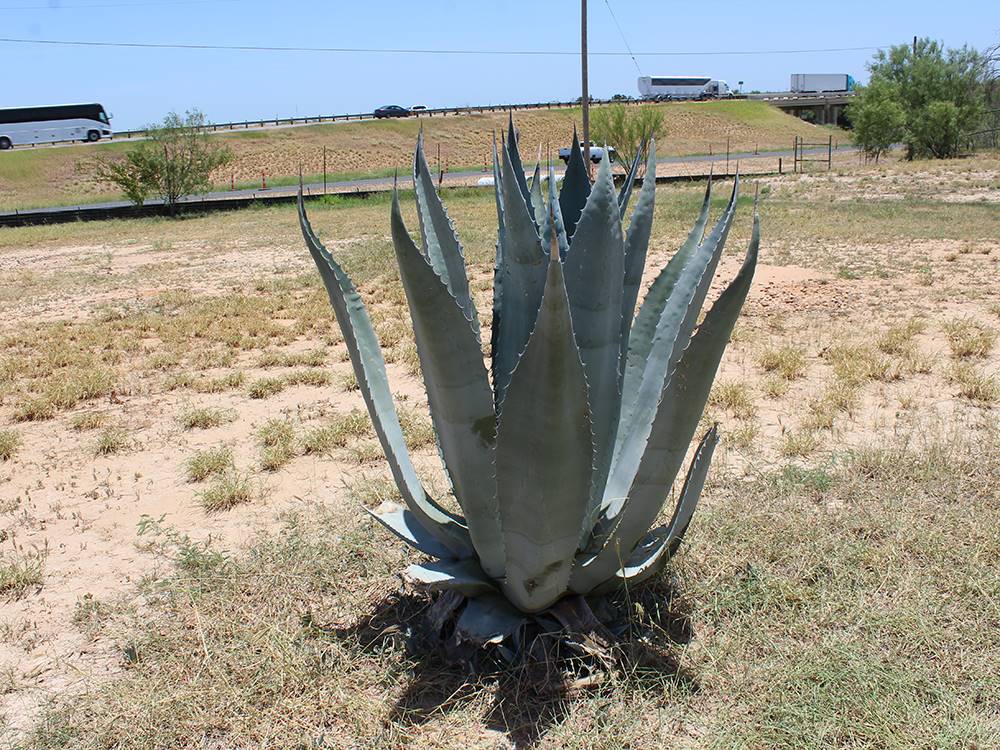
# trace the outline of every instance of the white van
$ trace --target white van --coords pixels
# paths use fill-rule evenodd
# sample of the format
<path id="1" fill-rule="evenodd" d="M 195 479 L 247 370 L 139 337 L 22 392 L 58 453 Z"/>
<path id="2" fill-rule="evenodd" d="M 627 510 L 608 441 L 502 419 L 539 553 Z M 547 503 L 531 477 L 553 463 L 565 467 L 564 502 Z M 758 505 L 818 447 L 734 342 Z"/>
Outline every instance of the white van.
<path id="1" fill-rule="evenodd" d="M 0 108 L 0 150 L 10 149 L 14 146 L 77 140 L 94 142 L 112 134 L 109 118 L 101 104 L 66 104 L 32 107 Z"/>

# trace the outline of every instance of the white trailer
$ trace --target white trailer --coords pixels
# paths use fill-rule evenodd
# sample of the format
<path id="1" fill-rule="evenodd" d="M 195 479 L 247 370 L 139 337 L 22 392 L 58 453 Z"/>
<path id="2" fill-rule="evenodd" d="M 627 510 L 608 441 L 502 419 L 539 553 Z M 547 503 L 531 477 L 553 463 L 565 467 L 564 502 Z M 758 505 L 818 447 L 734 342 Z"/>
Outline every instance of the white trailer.
<path id="1" fill-rule="evenodd" d="M 14 146 L 61 141 L 81 140 L 93 142 L 112 135 L 109 118 L 101 104 L 63 104 L 31 107 L 0 108 L 0 150 L 10 149 Z"/>
<path id="2" fill-rule="evenodd" d="M 844 92 L 852 91 L 854 87 L 854 79 L 848 74 L 799 74 L 791 74 L 790 89 L 792 93 Z"/>
<path id="3" fill-rule="evenodd" d="M 731 98 L 733 94 L 725 81 L 714 79 L 708 76 L 643 76 L 638 79 L 638 90 L 643 99 L 675 99 L 679 100 Z"/>

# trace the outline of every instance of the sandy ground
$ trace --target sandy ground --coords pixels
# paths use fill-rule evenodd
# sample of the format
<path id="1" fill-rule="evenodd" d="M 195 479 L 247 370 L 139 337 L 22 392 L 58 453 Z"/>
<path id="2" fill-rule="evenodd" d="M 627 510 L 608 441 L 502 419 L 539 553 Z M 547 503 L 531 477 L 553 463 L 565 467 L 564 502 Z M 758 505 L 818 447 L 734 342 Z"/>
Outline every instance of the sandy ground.
<path id="1" fill-rule="evenodd" d="M 227 547 L 238 545 L 257 528 L 274 526 L 280 512 L 316 502 L 346 501 L 345 484 L 362 473 L 383 474 L 381 462 L 360 467 L 357 458 L 341 450 L 330 456 L 299 456 L 275 473 L 257 470 L 256 431 L 266 419 L 283 415 L 307 426 L 362 405 L 359 393 L 332 386 L 294 385 L 267 399 L 251 399 L 242 388 L 216 394 L 163 389 L 149 372 L 135 372 L 123 392 L 82 405 L 48 420 L 15 425 L 23 442 L 14 459 L 0 464 L 0 548 L 45 558 L 42 580 L 17 598 L 0 599 L 0 691 L 0 709 L 15 730 L 28 728 L 49 693 L 74 689 L 87 677 L 121 668 L 119 647 L 74 624 L 74 615 L 85 602 L 135 596 L 135 584 L 164 565 L 151 536 L 137 533 L 144 516 L 198 540 L 210 538 Z M 864 384 L 857 403 L 830 430 L 817 432 L 820 452 L 861 444 L 874 433 L 978 424 L 995 418 L 996 408 L 960 398 L 947 378 L 948 344 L 942 326 L 945 321 L 969 318 L 997 325 L 1000 236 L 969 251 L 966 242 L 952 239 L 867 243 L 862 239 L 845 239 L 845 248 L 810 248 L 790 240 L 766 241 L 758 276 L 717 382 L 748 384 L 755 408 L 752 420 L 734 416 L 724 401 L 709 407 L 709 418 L 719 419 L 731 435 L 752 428 L 756 464 L 784 460 L 780 447 L 788 434 L 800 432 L 809 407 L 831 382 L 830 348 L 849 344 L 868 345 L 889 327 L 917 317 L 926 324 L 913 340 L 928 371 L 906 370 L 899 376 Z M 261 251 L 250 213 L 246 235 L 209 254 L 200 242 L 180 239 L 163 245 L 143 237 L 99 243 L 47 242 L 42 246 L 16 246 L 0 251 L 0 276 L 20 280 L 31 293 L 4 300 L 3 332 L 46 321 L 89 321 L 111 306 L 139 308 L 164 291 L 183 289 L 198 297 L 220 296 L 264 278 L 311 273 L 311 262 L 292 232 Z M 199 485 L 186 482 L 182 466 L 195 450 L 223 444 L 233 448 L 236 465 L 253 471 L 253 500 L 224 513 L 207 513 L 198 502 Z M 868 173 L 768 179 L 770 189 L 827 201 L 827 189 L 896 201 L 886 182 L 899 176 Z M 93 434 L 74 430 L 69 423 L 74 413 L 102 411 L 127 431 L 132 445 L 124 455 L 94 457 Z M 799 346 L 805 357 L 804 374 L 789 381 L 782 395 L 766 396 L 760 354 L 771 347 Z M 844 278 L 824 255 L 834 252 L 866 257 L 875 254 L 899 258 L 903 269 L 886 277 Z M 903 176 L 917 186 L 930 182 L 940 201 L 996 201 L 996 190 L 963 187 L 961 178 L 943 192 L 939 172 Z M 181 409 L 202 404 L 234 410 L 236 420 L 207 430 L 183 430 L 176 420 Z M 418 407 L 424 403 L 419 382 L 398 362 L 389 369 L 403 401 Z M 274 372 L 255 365 L 260 351 L 247 351 L 229 365 L 203 370 L 204 378 L 242 368 L 250 379 Z M 716 280 L 716 289 L 735 273 L 745 236 L 734 239 Z M 325 364 L 337 382 L 348 375 L 341 344 L 327 346 Z M 478 267 L 472 275 L 481 311 L 489 311 L 489 268 Z M 646 282 L 669 257 L 671 244 L 654 238 Z M 308 335 L 282 348 L 285 352 L 305 351 L 324 344 Z M 721 460 L 742 463 L 747 446 L 730 443 Z M 996 352 L 976 362 L 987 375 L 1000 371 Z M 16 399 L 0 402 L 0 422 L 8 426 Z M 433 447 L 419 451 L 420 464 L 432 472 Z M 931 266 L 935 285 L 927 287 L 923 263 Z M 344 234 L 341 249 L 348 249 L 356 235 Z M 985 177 L 996 181 L 1000 171 L 987 169 Z"/>

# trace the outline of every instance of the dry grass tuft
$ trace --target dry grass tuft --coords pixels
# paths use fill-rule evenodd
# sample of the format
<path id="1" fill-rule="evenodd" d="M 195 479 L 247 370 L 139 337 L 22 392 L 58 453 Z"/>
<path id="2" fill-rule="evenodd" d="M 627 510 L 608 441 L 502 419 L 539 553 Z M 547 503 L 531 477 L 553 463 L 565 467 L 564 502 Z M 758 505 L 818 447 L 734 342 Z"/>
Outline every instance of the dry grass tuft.
<path id="1" fill-rule="evenodd" d="M 9 429 L 0 430 L 0 462 L 5 462 L 11 460 L 16 453 L 20 445 L 21 441 L 19 434 L 15 430 Z"/>
<path id="2" fill-rule="evenodd" d="M 707 404 L 725 409 L 738 419 L 744 420 L 754 418 L 758 412 L 750 387 L 744 382 L 730 381 L 717 381 L 712 389 Z"/>
<path id="3" fill-rule="evenodd" d="M 878 337 L 876 345 L 878 350 L 886 354 L 898 354 L 905 355 L 912 351 L 914 346 L 914 338 L 926 329 L 926 323 L 922 320 L 914 318 L 902 324 L 895 325 L 888 328 Z"/>
<path id="4" fill-rule="evenodd" d="M 85 412 L 73 415 L 70 421 L 70 426 L 76 431 L 80 432 L 93 430 L 101 427 L 107 422 L 107 414 L 100 412 Z"/>
<path id="5" fill-rule="evenodd" d="M 253 399 L 264 399 L 277 394 L 284 390 L 287 384 L 283 378 L 269 377 L 263 377 L 255 380 L 250 383 L 247 389 L 247 395 Z"/>
<path id="6" fill-rule="evenodd" d="M 260 456 L 261 467 L 267 471 L 275 471 L 284 466 L 296 457 L 298 450 L 295 431 L 295 427 L 291 421 L 286 419 L 270 419 L 257 431 L 262 446 Z"/>
<path id="7" fill-rule="evenodd" d="M 948 340 L 952 355 L 956 358 L 984 358 L 988 356 L 994 345 L 997 337 L 997 331 L 972 319 L 949 320 L 943 327 Z"/>
<path id="8" fill-rule="evenodd" d="M 132 440 L 124 429 L 117 427 L 105 427 L 98 435 L 95 445 L 94 451 L 97 456 L 107 456 L 120 454 L 129 451 L 134 445 Z"/>
<path id="9" fill-rule="evenodd" d="M 210 429 L 234 421 L 237 417 L 235 410 L 212 407 L 188 407 L 182 411 L 178 418 L 179 422 L 184 429 Z"/>
<path id="10" fill-rule="evenodd" d="M 951 368 L 950 380 L 957 385 L 959 390 L 959 395 L 963 398 L 983 404 L 991 404 L 1000 400 L 1000 384 L 995 377 L 990 376 L 969 362 L 958 362 Z"/>
<path id="11" fill-rule="evenodd" d="M 230 469 L 216 478 L 211 485 L 198 495 L 199 503 L 209 512 L 218 512 L 228 510 L 238 505 L 251 501 L 254 495 L 253 484 L 251 476 Z"/>
<path id="12" fill-rule="evenodd" d="M 766 372 L 775 373 L 787 380 L 791 380 L 801 377 L 805 371 L 806 365 L 804 353 L 800 348 L 792 346 L 784 346 L 779 348 L 767 350 L 760 355 L 758 359 L 759 364 Z"/>
<path id="13" fill-rule="evenodd" d="M 18 599 L 24 595 L 30 588 L 40 586 L 43 581 L 44 554 L 37 552 L 26 553 L 16 550 L 12 553 L 0 554 L 0 598 Z"/>
<path id="14" fill-rule="evenodd" d="M 787 457 L 804 458 L 815 452 L 821 446 L 821 440 L 814 430 L 805 428 L 798 430 L 790 430 L 785 433 L 779 446 L 780 454 Z"/>
<path id="15" fill-rule="evenodd" d="M 886 355 L 867 346 L 859 345 L 840 345 L 829 348 L 825 355 L 831 363 L 835 377 L 849 386 L 857 386 L 872 381 L 885 381 L 893 379 L 896 375 L 893 370 L 892 362 Z"/>
<path id="16" fill-rule="evenodd" d="M 329 371 L 319 368 L 309 368 L 295 371 L 286 376 L 285 381 L 290 385 L 328 386 L 332 381 L 332 376 Z"/>
<path id="17" fill-rule="evenodd" d="M 199 451 L 185 462 L 185 473 L 188 483 L 201 482 L 213 476 L 220 475 L 234 467 L 234 463 L 232 451 L 228 446 L 220 446 Z"/>

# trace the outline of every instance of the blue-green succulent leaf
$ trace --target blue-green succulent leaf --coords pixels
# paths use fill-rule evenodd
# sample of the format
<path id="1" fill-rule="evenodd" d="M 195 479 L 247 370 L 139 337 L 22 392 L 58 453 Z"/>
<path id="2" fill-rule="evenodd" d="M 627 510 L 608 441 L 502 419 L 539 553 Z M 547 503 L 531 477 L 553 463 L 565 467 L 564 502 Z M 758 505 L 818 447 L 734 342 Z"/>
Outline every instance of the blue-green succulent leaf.
<path id="1" fill-rule="evenodd" d="M 393 503 L 384 503 L 375 510 L 365 508 L 365 511 L 383 526 L 407 544 L 421 552 L 430 556 L 441 559 L 450 559 L 455 557 L 454 553 L 447 547 L 442 544 L 423 527 L 412 512 L 403 506 Z"/>
<path id="2" fill-rule="evenodd" d="M 689 526 L 705 483 L 714 451 L 718 443 L 719 435 L 717 426 L 713 426 L 702 438 L 693 458 L 672 517 L 667 525 L 649 532 L 644 540 L 635 548 L 623 567 L 616 572 L 613 578 L 593 589 L 592 594 L 599 595 L 609 592 L 623 585 L 634 586 L 659 573 L 677 550 Z"/>
<path id="3" fill-rule="evenodd" d="M 532 204 L 531 192 L 527 183 L 524 166 L 520 155 L 518 134 L 513 124 L 512 113 L 509 113 L 509 121 L 506 145 L 509 155 L 515 182 L 524 202 L 528 207 L 531 217 L 534 222 L 537 210 Z"/>
<path id="4" fill-rule="evenodd" d="M 661 315 L 681 274 L 701 242 L 708 222 L 711 199 L 712 182 L 710 177 L 707 185 L 702 207 L 695 223 L 686 240 L 655 279 L 647 293 L 630 329 L 622 389 L 622 418 L 625 423 L 631 412 L 646 366 Z M 630 228 L 627 243 L 627 261 L 634 277 L 635 270 L 628 254 L 644 246 L 648 248 L 648 228 L 643 242 L 643 224 L 648 222 L 651 228 L 653 203 L 655 199 L 655 188 L 648 188 L 644 182 Z M 645 216 L 640 210 L 647 199 L 649 200 L 649 217 Z M 633 231 L 636 232 L 636 246 L 631 246 Z M 618 436 L 619 443 L 626 433 L 622 429 Z M 641 284 L 642 269 L 639 269 L 639 280 L 636 284 Z M 646 194 L 647 189 L 651 191 L 652 195 Z M 635 226 L 637 219 L 641 224 Z"/>
<path id="5" fill-rule="evenodd" d="M 530 198 L 529 202 L 532 208 L 534 221 L 539 230 L 539 234 L 541 234 L 541 227 L 545 217 L 546 211 L 545 204 L 543 199 L 540 168 L 540 162 L 537 161 L 529 189 L 530 193 Z"/>
<path id="6" fill-rule="evenodd" d="M 427 531 L 460 558 L 468 557 L 474 554 L 470 537 L 462 521 L 446 511 L 427 495 L 412 464 L 389 387 L 384 361 L 377 338 L 363 302 L 351 280 L 318 239 L 309 224 L 300 189 L 298 207 L 301 230 L 307 245 L 321 275 L 348 349 L 358 384 L 397 485 L 408 508 Z"/>
<path id="7" fill-rule="evenodd" d="M 508 149 L 504 148 L 501 162 L 501 176 L 504 213 L 504 254 L 500 274 L 503 291 L 501 301 L 499 329 L 492 361 L 495 397 L 498 413 L 503 403 L 507 386 L 518 357 L 526 345 L 534 324 L 545 284 L 548 257 L 543 251 L 529 208 L 518 189 Z"/>
<path id="8" fill-rule="evenodd" d="M 403 577 L 411 583 L 428 591 L 452 591 L 471 598 L 496 593 L 497 589 L 491 580 L 473 559 L 465 560 L 438 560 L 422 564 L 411 565 L 403 573 Z"/>
<path id="9" fill-rule="evenodd" d="M 617 441 L 614 467 L 607 497 L 612 504 L 624 502 L 624 497 L 620 493 L 626 491 L 642 453 L 665 381 L 676 365 L 691 335 L 724 249 L 725 241 L 734 218 L 739 190 L 739 181 L 737 176 L 728 206 L 711 232 L 693 254 L 679 275 L 671 293 L 661 311 L 656 330 L 636 392 L 631 402 L 622 406 L 630 410 L 622 421 L 620 432 L 625 434 Z"/>
<path id="10" fill-rule="evenodd" d="M 525 615 L 513 607 L 501 595 L 488 594 L 468 600 L 456 624 L 456 635 L 460 641 L 468 641 L 478 645 L 498 644 L 511 635 L 526 622 Z"/>
<path id="11" fill-rule="evenodd" d="M 474 334 L 464 311 L 443 280 L 413 242 L 403 222 L 397 194 L 393 192 L 391 215 L 392 236 L 403 286 L 408 300 L 418 354 L 439 449 L 482 566 L 491 577 L 503 576 L 503 550 L 493 469 L 493 452 L 495 444 L 495 415 L 492 396 L 478 338 Z"/>
<path id="12" fill-rule="evenodd" d="M 567 237 L 572 238 L 581 214 L 591 190 L 591 186 L 588 169 L 584 161 L 575 127 L 570 156 L 568 160 L 560 193 L 559 202 L 562 217 Z"/>
<path id="13" fill-rule="evenodd" d="M 554 167 L 550 164 L 548 168 L 548 179 L 549 201 L 547 206 L 543 207 L 540 224 L 540 236 L 544 247 L 550 247 L 553 240 L 553 230 L 558 247 L 560 259 L 565 259 L 570 245 L 563 224 L 557 193 Z"/>
<path id="14" fill-rule="evenodd" d="M 737 318 L 748 293 L 756 266 L 759 244 L 759 215 L 755 212 L 752 238 L 741 270 L 712 306 L 665 385 L 640 463 L 630 482 L 626 500 L 617 514 L 609 515 L 613 529 L 608 540 L 597 556 L 574 570 L 575 583 L 588 589 L 611 576 L 619 567 L 622 556 L 627 558 L 638 541 L 654 522 L 665 500 L 666 489 L 673 483 L 701 416 L 716 373 Z"/>
<path id="15" fill-rule="evenodd" d="M 612 465 L 602 504 L 602 513 L 585 550 L 589 554 L 602 547 L 621 519 L 628 491 L 643 454 L 665 385 L 687 344 L 722 254 L 726 237 L 734 215 L 738 193 L 738 181 L 726 210 L 710 234 L 691 256 L 688 262 L 680 272 L 670 294 L 661 310 L 654 337 L 637 390 L 630 403 L 624 403 Z"/>
<path id="16" fill-rule="evenodd" d="M 582 360 L 588 388 L 589 403 L 593 424 L 595 455 L 590 501 L 581 529 L 581 541 L 589 535 L 599 511 L 613 452 L 620 408 L 619 375 L 621 320 L 624 268 L 624 244 L 616 195 L 609 160 L 603 159 L 599 166 L 598 175 L 572 238 L 564 266 L 566 291 L 569 299 L 575 339 Z"/>
<path id="17" fill-rule="evenodd" d="M 625 242 L 625 267 L 624 286 L 622 299 L 621 346 L 619 369 L 619 377 L 624 378 L 625 365 L 629 350 L 629 341 L 635 307 L 643 275 L 651 232 L 655 200 L 655 177 L 651 180 L 648 175 L 655 174 L 656 160 L 654 139 L 650 139 L 648 146 L 648 159 L 645 178 L 642 184 L 637 204 L 631 218 Z M 633 179 L 638 163 L 638 157 L 630 175 Z M 707 210 L 705 216 L 707 221 Z"/>
<path id="18" fill-rule="evenodd" d="M 495 257 L 493 287 L 493 311 L 491 323 L 490 353 L 493 371 L 493 382 L 496 383 L 495 362 L 499 340 L 500 321 L 502 314 L 503 269 L 504 259 L 505 234 L 501 174 L 495 136 L 492 153 L 493 159 L 493 173 L 495 198 L 498 221 L 498 232 Z"/>
<path id="19" fill-rule="evenodd" d="M 627 210 L 636 177 L 646 147 L 646 143 L 640 143 L 633 162 L 626 175 L 618 196 L 618 202 L 620 211 L 620 215 L 623 221 Z M 655 158 L 652 162 L 653 170 L 649 170 L 648 165 L 646 172 L 647 178 L 652 175 L 652 181 L 655 186 Z"/>
<path id="20" fill-rule="evenodd" d="M 423 244 L 423 252 L 438 275 L 443 279 L 452 295 L 459 303 L 479 338 L 479 323 L 473 300 L 470 294 L 463 251 L 453 225 L 434 186 L 434 181 L 425 158 L 422 129 L 421 129 L 414 158 L 413 175 L 414 187 Z"/>
<path id="21" fill-rule="evenodd" d="M 499 421 L 496 456 L 497 482 L 506 556 L 504 591 L 509 601 L 524 612 L 537 612 L 547 607 L 565 593 L 580 534 L 581 522 L 587 510 L 592 471 L 593 449 L 586 379 L 576 345 L 561 263 L 553 258 L 548 268 L 544 294 L 534 331 L 515 369 Z"/>

